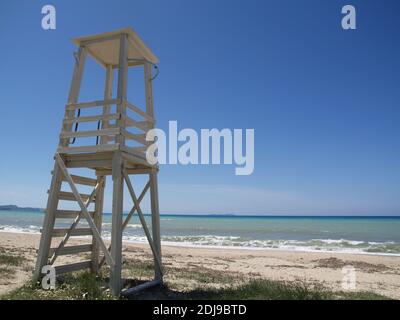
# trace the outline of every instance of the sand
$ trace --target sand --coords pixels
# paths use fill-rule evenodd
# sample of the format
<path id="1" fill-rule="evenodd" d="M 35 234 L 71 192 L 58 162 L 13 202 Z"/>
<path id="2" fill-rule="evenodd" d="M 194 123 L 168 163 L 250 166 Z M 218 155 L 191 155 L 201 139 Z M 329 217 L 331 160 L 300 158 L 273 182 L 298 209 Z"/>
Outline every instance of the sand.
<path id="1" fill-rule="evenodd" d="M 343 276 L 342 267 L 349 265 L 354 267 L 356 279 L 356 291 L 368 291 L 384 295 L 391 298 L 400 299 L 400 257 L 339 253 L 307 252 L 295 252 L 268 250 L 227 249 L 223 248 L 200 248 L 173 246 L 162 246 L 164 264 L 169 267 L 186 269 L 193 267 L 200 269 L 214 270 L 219 273 L 233 274 L 243 278 L 261 278 L 285 281 L 301 281 L 312 284 L 320 284 L 334 291 L 343 291 L 342 284 Z M 29 278 L 33 268 L 39 241 L 39 235 L 29 234 L 0 232 L 0 248 L 4 248 L 9 252 L 24 256 L 27 260 L 24 266 L 15 271 L 12 277 L 0 277 L 0 295 L 10 291 L 24 284 Z M 131 259 L 151 261 L 151 253 L 148 245 L 124 243 L 123 253 L 126 259 Z M 63 256 L 59 263 L 75 261 L 69 256 Z M 76 239 L 70 244 L 85 241 Z M 190 282 L 183 285 L 190 288 Z M 166 282 L 174 280 L 166 278 Z"/>

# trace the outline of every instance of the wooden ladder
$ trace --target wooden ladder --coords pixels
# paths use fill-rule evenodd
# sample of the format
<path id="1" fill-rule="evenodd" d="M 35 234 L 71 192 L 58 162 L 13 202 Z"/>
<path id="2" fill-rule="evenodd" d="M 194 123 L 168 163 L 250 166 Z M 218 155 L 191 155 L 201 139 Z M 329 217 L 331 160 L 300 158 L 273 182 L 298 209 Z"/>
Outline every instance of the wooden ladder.
<path id="1" fill-rule="evenodd" d="M 54 265 L 58 256 L 86 253 L 91 252 L 91 259 L 86 261 L 65 265 L 55 266 L 56 274 L 60 274 L 85 269 L 90 269 L 94 272 L 98 272 L 99 264 L 100 247 L 106 248 L 100 236 L 101 231 L 103 203 L 105 183 L 105 176 L 98 176 L 97 179 L 75 175 L 70 175 L 67 170 L 61 156 L 57 153 L 55 157 L 56 162 L 52 175 L 52 179 L 51 186 L 48 192 L 48 200 L 45 218 L 43 224 L 42 233 L 35 272 L 36 276 L 40 276 L 41 269 L 45 265 Z M 60 200 L 77 202 L 82 210 L 67 210 L 58 208 Z M 75 237 L 81 237 L 84 236 L 91 236 L 89 244 L 67 245 L 69 239 Z M 89 194 L 78 193 L 75 185 L 83 185 L 89 187 L 93 187 L 93 191 Z M 59 228 L 55 227 L 57 221 L 66 221 L 66 219 L 72 220 L 71 226 L 64 228 Z M 63 181 L 67 182 L 71 188 L 72 192 L 61 190 Z M 83 219 L 89 223 L 89 227 L 79 227 L 79 222 Z M 55 238 L 61 238 L 57 245 L 53 247 Z M 90 211 L 87 208 L 94 203 L 94 210 Z M 112 257 L 107 257 L 108 250 L 104 256 L 106 259 Z"/>

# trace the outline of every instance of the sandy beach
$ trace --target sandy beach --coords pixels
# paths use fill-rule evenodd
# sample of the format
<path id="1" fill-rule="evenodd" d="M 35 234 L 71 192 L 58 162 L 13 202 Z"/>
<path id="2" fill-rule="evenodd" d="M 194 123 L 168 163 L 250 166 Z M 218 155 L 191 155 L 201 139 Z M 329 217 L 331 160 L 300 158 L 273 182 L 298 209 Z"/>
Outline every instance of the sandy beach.
<path id="1" fill-rule="evenodd" d="M 298 281 L 313 285 L 321 285 L 334 291 L 342 291 L 343 266 L 352 265 L 356 270 L 356 291 L 368 291 L 383 295 L 391 298 L 400 299 L 400 257 L 371 255 L 309 252 L 294 252 L 263 250 L 224 249 L 183 247 L 163 245 L 162 249 L 164 266 L 170 270 L 187 271 L 189 279 L 180 276 L 173 272 L 166 272 L 165 282 L 173 285 L 181 290 L 189 290 L 195 288 L 199 285 L 197 277 L 190 278 L 190 272 L 209 272 L 215 275 L 216 280 L 212 283 L 208 283 L 209 286 L 223 286 L 224 282 L 217 279 L 227 274 L 242 282 L 253 278 L 259 278 L 291 282 Z M 33 234 L 0 232 L 0 249 L 10 254 L 23 257 L 25 262 L 8 274 L 0 274 L 0 295 L 7 293 L 21 286 L 29 280 L 34 264 L 39 241 L 39 235 Z M 147 245 L 139 244 L 124 243 L 123 253 L 126 264 L 152 263 L 151 252 Z M 59 264 L 75 261 L 69 256 L 62 256 L 58 262 Z M 144 272 L 133 276 L 143 279 L 151 278 L 151 274 Z M 84 239 L 74 239 L 70 244 L 86 242 Z M 125 277 L 132 276 L 125 270 Z"/>

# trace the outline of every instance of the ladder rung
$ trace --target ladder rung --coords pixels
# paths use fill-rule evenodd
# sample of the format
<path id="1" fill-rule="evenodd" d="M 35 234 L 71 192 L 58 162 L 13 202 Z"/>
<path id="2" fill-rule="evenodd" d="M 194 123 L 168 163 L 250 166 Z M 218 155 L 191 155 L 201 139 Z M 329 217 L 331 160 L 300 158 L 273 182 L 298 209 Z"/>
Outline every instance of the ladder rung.
<path id="1" fill-rule="evenodd" d="M 82 261 L 84 262 L 80 262 L 66 265 L 57 266 L 55 267 L 56 275 L 66 273 L 80 270 L 88 268 L 92 267 L 91 266 L 91 261 Z"/>
<path id="2" fill-rule="evenodd" d="M 59 200 L 76 201 L 77 201 L 73 193 L 70 192 L 60 191 L 58 196 Z M 81 197 L 83 201 L 87 201 L 89 199 L 90 195 L 86 194 L 80 194 Z M 95 200 L 95 196 L 94 196 L 91 202 L 94 202 Z"/>
<path id="3" fill-rule="evenodd" d="M 71 175 L 71 177 L 74 183 L 82 185 L 92 186 L 96 186 L 97 182 L 97 180 L 92 178 L 85 177 L 76 175 Z M 65 177 L 64 178 L 65 180 Z"/>
<path id="4" fill-rule="evenodd" d="M 81 212 L 82 211 L 66 210 L 57 210 L 56 213 L 55 218 L 62 219 L 68 219 L 72 218 L 72 219 L 77 217 Z M 94 214 L 94 211 L 89 211 L 89 213 L 93 218 Z"/>
<path id="5" fill-rule="evenodd" d="M 71 233 L 71 236 L 81 236 L 92 235 L 92 230 L 89 228 L 76 228 L 78 229 L 74 229 Z M 52 237 L 61 237 L 65 236 L 69 229 L 70 228 L 56 228 L 58 229 L 53 229 L 52 233 Z"/>
<path id="6" fill-rule="evenodd" d="M 64 247 L 59 250 L 58 249 L 57 255 L 67 255 L 80 253 L 93 251 L 92 250 L 92 245 L 90 244 L 84 244 L 86 245 L 82 245 L 68 246 Z M 50 248 L 49 255 L 50 258 L 53 255 L 57 248 Z"/>

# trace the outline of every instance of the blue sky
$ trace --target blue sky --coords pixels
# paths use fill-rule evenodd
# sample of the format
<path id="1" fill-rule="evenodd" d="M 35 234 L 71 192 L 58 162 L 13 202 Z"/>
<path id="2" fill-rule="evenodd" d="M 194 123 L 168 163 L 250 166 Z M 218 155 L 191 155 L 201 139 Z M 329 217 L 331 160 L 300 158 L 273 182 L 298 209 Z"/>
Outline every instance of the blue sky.
<path id="1" fill-rule="evenodd" d="M 249 176 L 234 176 L 234 166 L 161 166 L 159 178 L 161 212 L 167 213 L 313 214 L 365 214 L 388 215 L 400 213 L 400 122 L 400 48 L 398 40 L 400 25 L 398 1 L 308 1 L 66 1 L 0 1 L 0 37 L 2 44 L 0 52 L 1 149 L 0 166 L 0 204 L 15 203 L 22 206 L 45 206 L 52 167 L 73 68 L 72 38 L 132 26 L 160 59 L 160 75 L 154 83 L 155 109 L 159 128 L 167 128 L 168 120 L 177 120 L 179 128 L 255 128 L 255 172 Z M 102 98 L 103 82 L 99 72 L 87 72 L 81 99 Z M 46 4 L 55 5 L 57 12 L 57 30 L 45 31 L 41 28 L 41 7 Z M 357 30 L 345 31 L 341 28 L 341 7 L 346 4 L 355 5 L 357 12 Z M 125 199 L 125 209 L 129 209 L 130 200 Z"/>

